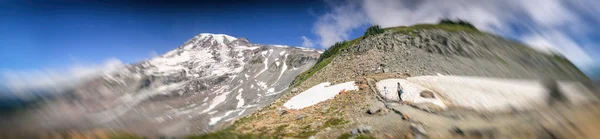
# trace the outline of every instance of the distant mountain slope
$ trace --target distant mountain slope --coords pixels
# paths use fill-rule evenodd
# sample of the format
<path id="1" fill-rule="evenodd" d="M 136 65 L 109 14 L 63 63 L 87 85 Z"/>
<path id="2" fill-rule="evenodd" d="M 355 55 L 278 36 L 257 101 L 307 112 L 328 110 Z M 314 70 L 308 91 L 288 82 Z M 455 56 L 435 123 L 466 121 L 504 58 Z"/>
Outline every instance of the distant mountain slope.
<path id="1" fill-rule="evenodd" d="M 203 33 L 189 40 L 179 47 L 160 56 L 127 67 L 121 70 L 96 78 L 45 102 L 34 109 L 28 110 L 19 116 L 15 116 L 1 121 L 5 128 L 12 128 L 3 131 L 32 132 L 73 130 L 85 130 L 97 128 L 104 128 L 121 129 L 147 136 L 179 136 L 210 131 L 228 123 L 234 119 L 252 112 L 277 98 L 282 91 L 286 90 L 296 76 L 312 66 L 317 60 L 319 53 L 315 50 L 277 45 L 270 46 L 251 43 L 243 38 L 237 38 L 223 34 L 213 34 Z"/>

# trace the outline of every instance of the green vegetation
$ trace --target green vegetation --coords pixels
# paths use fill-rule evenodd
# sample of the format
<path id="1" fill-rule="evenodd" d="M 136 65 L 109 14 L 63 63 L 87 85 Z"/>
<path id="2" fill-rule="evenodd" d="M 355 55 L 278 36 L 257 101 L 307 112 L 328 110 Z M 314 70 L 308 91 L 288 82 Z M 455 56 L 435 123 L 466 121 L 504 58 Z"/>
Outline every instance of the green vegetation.
<path id="1" fill-rule="evenodd" d="M 355 136 L 355 139 L 375 139 L 375 138 L 369 135 L 362 134 L 358 134 L 360 135 Z M 347 133 L 345 133 L 338 137 L 338 139 L 349 139 L 353 136 L 351 134 Z"/>
<path id="2" fill-rule="evenodd" d="M 324 123 L 323 128 L 336 126 L 341 125 L 348 123 L 349 122 L 345 120 L 340 118 L 333 118 L 328 120 Z"/>
<path id="3" fill-rule="evenodd" d="M 369 27 L 366 32 L 365 32 L 363 36 L 366 37 L 368 37 L 383 33 L 384 33 L 384 30 L 379 27 L 381 26 L 377 25 L 375 25 L 370 27 Z"/>
<path id="4" fill-rule="evenodd" d="M 255 139 L 270 138 L 268 137 L 261 136 L 249 134 L 241 134 L 233 132 L 229 127 L 228 129 L 220 130 L 215 132 L 199 135 L 195 135 L 186 137 L 186 138 L 191 139 Z"/>
<path id="5" fill-rule="evenodd" d="M 108 137 L 111 139 L 142 139 L 142 137 L 137 135 L 125 132 L 118 132 L 114 133 L 111 133 Z"/>
<path id="6" fill-rule="evenodd" d="M 342 134 L 342 135 L 337 138 L 339 139 L 348 139 L 352 137 L 353 136 L 349 133 L 346 133 Z"/>
<path id="7" fill-rule="evenodd" d="M 460 32 L 462 31 L 472 33 L 483 33 L 481 32 L 475 28 L 474 28 L 467 26 L 452 24 L 417 24 L 419 25 L 407 26 L 393 27 L 389 28 L 385 28 L 384 30 L 399 33 L 415 36 L 417 31 L 420 30 L 435 29 L 439 29 L 450 32 Z"/>
<path id="8" fill-rule="evenodd" d="M 348 43 L 349 42 L 343 41 L 342 42 L 338 42 L 333 45 L 328 49 L 323 52 L 319 58 L 317 62 L 321 62 L 323 60 L 333 56 L 339 52 L 342 48 L 346 48 Z"/>
<path id="9" fill-rule="evenodd" d="M 285 124 L 285 125 L 278 126 L 273 134 L 273 135 L 278 137 L 278 138 L 286 136 L 291 136 L 288 134 L 284 133 L 285 128 L 289 126 L 290 125 Z"/>
<path id="10" fill-rule="evenodd" d="M 455 21 L 456 20 L 446 19 L 441 19 L 439 23 L 439 25 L 456 25 L 463 26 L 475 29 L 477 28 L 470 23 L 464 20 L 458 19 Z"/>
<path id="11" fill-rule="evenodd" d="M 362 37 L 349 41 L 338 42 L 322 53 L 317 62 L 313 67 L 298 75 L 294 81 L 294 86 L 297 86 L 313 75 L 318 71 L 330 63 L 336 55 L 340 53 L 340 51 L 345 49 L 353 45 L 363 39 L 363 37 Z"/>
<path id="12" fill-rule="evenodd" d="M 311 127 L 311 125 L 307 125 L 305 126 L 300 128 L 300 133 L 292 137 L 303 138 L 307 138 L 316 134 L 317 132 L 317 130 L 313 130 Z"/>
<path id="13" fill-rule="evenodd" d="M 484 33 L 482 32 L 481 32 L 474 26 L 470 23 L 466 21 L 460 19 L 456 21 L 447 19 L 441 19 L 439 23 L 437 24 L 419 24 L 411 26 L 405 26 L 386 28 L 383 30 L 399 33 L 415 36 L 416 36 L 416 32 L 419 30 L 434 29 L 439 29 L 450 32 L 459 32 L 480 33 Z"/>

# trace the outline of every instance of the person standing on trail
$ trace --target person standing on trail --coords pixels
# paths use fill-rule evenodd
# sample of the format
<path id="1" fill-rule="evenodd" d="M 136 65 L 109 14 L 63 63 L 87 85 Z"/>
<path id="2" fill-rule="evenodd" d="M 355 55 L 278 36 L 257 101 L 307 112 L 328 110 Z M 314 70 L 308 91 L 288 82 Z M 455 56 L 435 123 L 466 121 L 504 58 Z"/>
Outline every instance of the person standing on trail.
<path id="1" fill-rule="evenodd" d="M 402 101 L 401 95 L 403 94 L 403 89 L 399 81 L 397 84 L 397 90 L 399 101 Z"/>
<path id="2" fill-rule="evenodd" d="M 387 98 L 387 93 L 388 95 L 387 91 L 388 92 L 386 87 L 384 86 L 383 90 L 384 96 L 384 98 Z"/>

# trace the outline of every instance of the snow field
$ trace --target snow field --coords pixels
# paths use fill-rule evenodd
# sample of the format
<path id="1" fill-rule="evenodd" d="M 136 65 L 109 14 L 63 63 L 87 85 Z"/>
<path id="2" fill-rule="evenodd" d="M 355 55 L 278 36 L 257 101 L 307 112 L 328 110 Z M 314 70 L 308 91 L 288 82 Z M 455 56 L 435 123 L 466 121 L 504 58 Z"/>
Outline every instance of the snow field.
<path id="1" fill-rule="evenodd" d="M 358 90 L 358 87 L 354 85 L 354 81 L 350 81 L 352 82 L 347 82 L 330 86 L 331 83 L 327 82 L 322 83 L 312 87 L 309 89 L 293 97 L 285 103 L 284 104 L 283 106 L 290 109 L 300 109 L 305 108 L 326 100 L 334 98 L 340 91 L 345 90 L 347 91 L 352 90 Z"/>

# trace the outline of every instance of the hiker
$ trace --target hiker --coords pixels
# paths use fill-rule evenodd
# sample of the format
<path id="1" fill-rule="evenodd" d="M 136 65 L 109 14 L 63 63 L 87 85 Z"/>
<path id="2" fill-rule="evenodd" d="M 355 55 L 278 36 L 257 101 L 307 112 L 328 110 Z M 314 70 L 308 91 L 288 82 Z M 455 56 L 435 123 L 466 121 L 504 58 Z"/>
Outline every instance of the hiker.
<path id="1" fill-rule="evenodd" d="M 399 101 L 402 101 L 401 95 L 403 94 L 403 89 L 399 81 L 397 84 L 397 90 Z"/>
<path id="2" fill-rule="evenodd" d="M 388 92 L 386 87 L 384 85 L 383 93 L 384 91 L 384 98 L 387 98 L 387 92 Z"/>

